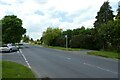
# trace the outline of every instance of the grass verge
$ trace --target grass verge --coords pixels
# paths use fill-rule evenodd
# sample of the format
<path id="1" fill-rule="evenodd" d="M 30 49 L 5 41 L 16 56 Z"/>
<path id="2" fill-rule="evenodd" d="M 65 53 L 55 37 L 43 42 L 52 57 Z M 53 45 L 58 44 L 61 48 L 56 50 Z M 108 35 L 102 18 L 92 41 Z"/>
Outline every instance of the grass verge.
<path id="1" fill-rule="evenodd" d="M 76 48 L 67 48 L 54 46 L 45 46 L 43 47 L 50 48 L 59 50 L 72 51 L 79 51 L 84 49 Z"/>
<path id="2" fill-rule="evenodd" d="M 0 61 L 0 80 L 2 77 L 2 61 Z"/>
<path id="3" fill-rule="evenodd" d="M 18 79 L 23 78 L 32 78 L 29 80 L 36 80 L 35 77 L 35 76 L 30 69 L 20 64 L 14 62 L 6 61 L 2 61 L 2 76 L 3 80 L 5 80 L 7 78 L 20 78 Z M 21 79 L 24 80 L 26 79 Z"/>
<path id="4" fill-rule="evenodd" d="M 92 52 L 87 52 L 87 54 L 99 56 L 103 57 L 116 59 L 120 59 L 120 56 L 117 54 L 120 54 L 120 53 L 114 52 L 102 51 L 94 51 Z"/>

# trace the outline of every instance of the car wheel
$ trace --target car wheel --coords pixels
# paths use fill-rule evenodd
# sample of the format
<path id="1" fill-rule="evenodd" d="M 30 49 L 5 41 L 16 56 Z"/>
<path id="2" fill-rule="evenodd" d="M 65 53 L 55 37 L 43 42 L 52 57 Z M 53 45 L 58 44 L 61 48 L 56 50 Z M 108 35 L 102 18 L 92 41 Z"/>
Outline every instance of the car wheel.
<path id="1" fill-rule="evenodd" d="M 11 54 L 12 50 L 12 49 L 10 49 L 9 51 Z"/>
<path id="2" fill-rule="evenodd" d="M 17 51 L 19 51 L 19 48 L 17 48 Z"/>

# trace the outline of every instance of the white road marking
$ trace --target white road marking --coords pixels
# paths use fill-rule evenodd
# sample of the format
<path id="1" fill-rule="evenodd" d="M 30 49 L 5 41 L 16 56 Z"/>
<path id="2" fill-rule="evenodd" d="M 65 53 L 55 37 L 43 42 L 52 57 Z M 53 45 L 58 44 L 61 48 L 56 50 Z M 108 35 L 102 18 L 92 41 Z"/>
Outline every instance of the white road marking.
<path id="1" fill-rule="evenodd" d="M 67 58 L 69 60 L 72 58 Z"/>
<path id="2" fill-rule="evenodd" d="M 23 54 L 21 49 L 19 50 L 23 57 L 28 67 L 31 69 L 31 67 L 29 63 L 24 54 Z"/>
<path id="3" fill-rule="evenodd" d="M 19 53 L 19 51 L 16 52 Z"/>
<path id="4" fill-rule="evenodd" d="M 110 72 L 116 74 L 120 74 L 118 72 L 110 71 L 112 70 L 102 68 L 98 66 L 86 63 L 82 63 L 84 64 L 92 67 L 95 67 L 102 70 Z"/>
<path id="5" fill-rule="evenodd" d="M 19 49 L 19 52 L 22 53 L 22 51 L 23 50 Z"/>

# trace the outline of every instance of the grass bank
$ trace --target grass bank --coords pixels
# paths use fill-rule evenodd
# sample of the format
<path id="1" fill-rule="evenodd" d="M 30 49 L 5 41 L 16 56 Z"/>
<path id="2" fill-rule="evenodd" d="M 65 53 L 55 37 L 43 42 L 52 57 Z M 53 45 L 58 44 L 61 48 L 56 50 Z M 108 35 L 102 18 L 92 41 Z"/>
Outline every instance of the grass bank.
<path id="1" fill-rule="evenodd" d="M 23 78 L 32 78 L 28 80 L 36 80 L 35 77 L 35 76 L 30 69 L 20 64 L 14 62 L 6 61 L 2 61 L 2 76 L 3 80 L 5 80 L 5 78 L 16 78 L 16 80 L 17 80 L 18 77 L 18 79 Z M 23 79 L 21 80 L 25 80 L 27 79 Z"/>
<path id="2" fill-rule="evenodd" d="M 99 56 L 103 57 L 116 59 L 120 59 L 120 54 L 119 56 L 120 53 L 115 52 L 103 51 L 95 51 L 91 52 L 87 52 L 87 54 Z"/>
<path id="3" fill-rule="evenodd" d="M 0 61 L 0 80 L 2 77 L 2 61 Z"/>
<path id="4" fill-rule="evenodd" d="M 84 49 L 76 48 L 67 48 L 63 47 L 51 46 L 45 46 L 43 47 L 50 48 L 59 50 L 70 51 L 79 51 Z"/>

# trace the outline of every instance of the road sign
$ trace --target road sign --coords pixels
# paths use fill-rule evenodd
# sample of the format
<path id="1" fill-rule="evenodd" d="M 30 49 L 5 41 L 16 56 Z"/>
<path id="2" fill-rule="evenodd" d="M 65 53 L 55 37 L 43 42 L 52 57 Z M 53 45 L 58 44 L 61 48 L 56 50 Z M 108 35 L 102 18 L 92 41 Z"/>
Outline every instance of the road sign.
<path id="1" fill-rule="evenodd" d="M 68 48 L 68 42 L 67 35 L 65 35 L 66 41 L 66 48 Z"/>
<path id="2" fill-rule="evenodd" d="M 67 38 L 67 35 L 65 35 L 65 38 Z"/>

